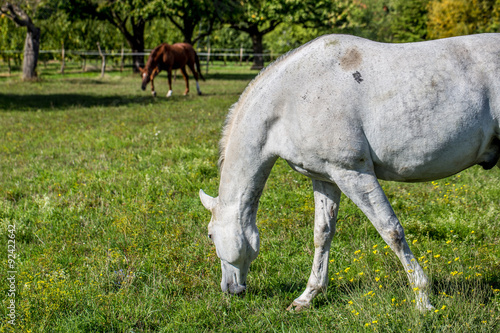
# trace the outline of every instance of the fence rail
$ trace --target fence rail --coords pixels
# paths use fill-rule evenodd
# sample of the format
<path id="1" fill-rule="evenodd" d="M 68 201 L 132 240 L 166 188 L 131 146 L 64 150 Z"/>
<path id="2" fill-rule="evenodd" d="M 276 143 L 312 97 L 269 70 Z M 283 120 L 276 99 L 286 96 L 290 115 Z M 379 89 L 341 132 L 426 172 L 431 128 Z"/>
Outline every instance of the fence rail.
<path id="1" fill-rule="evenodd" d="M 106 69 L 106 59 L 113 59 L 116 63 L 119 58 L 119 66 L 121 71 L 125 67 L 133 67 L 132 61 L 128 64 L 125 62 L 135 56 L 148 56 L 152 49 L 148 49 L 143 52 L 134 52 L 128 49 L 114 50 L 72 50 L 60 49 L 58 50 L 40 50 L 39 55 L 53 55 L 53 59 L 61 62 L 61 72 L 64 73 L 65 63 L 66 59 L 78 57 L 83 61 L 82 70 L 86 71 L 86 61 L 101 60 L 101 73 L 103 76 Z M 254 57 L 258 56 L 262 57 L 266 61 L 271 61 L 280 55 L 268 51 L 258 54 L 252 52 L 252 50 L 242 48 L 236 49 L 209 49 L 201 49 L 197 50 L 200 61 L 206 69 L 207 74 L 209 66 L 214 60 L 227 62 L 228 61 L 236 62 L 240 64 L 251 61 Z M 19 60 L 23 54 L 23 50 L 0 50 L 0 60 L 4 60 L 8 67 L 9 75 L 11 72 L 11 58 Z M 42 62 L 47 59 L 41 59 Z"/>
<path id="2" fill-rule="evenodd" d="M 211 56 L 246 57 L 252 57 L 256 56 L 271 57 L 278 56 L 268 51 L 261 53 L 254 53 L 247 49 L 214 49 L 210 50 L 197 51 L 197 55 L 205 57 L 209 55 Z M 76 55 L 101 56 L 101 53 L 97 50 L 65 50 L 61 49 L 59 50 L 40 50 L 39 54 L 60 54 L 64 51 L 66 55 Z M 114 57 L 125 56 L 134 56 L 139 55 L 148 56 L 153 49 L 149 49 L 144 52 L 131 52 L 130 50 L 126 50 L 126 52 L 116 51 L 103 51 L 102 55 Z M 25 52 L 21 50 L 0 50 L 0 54 L 22 54 Z"/>

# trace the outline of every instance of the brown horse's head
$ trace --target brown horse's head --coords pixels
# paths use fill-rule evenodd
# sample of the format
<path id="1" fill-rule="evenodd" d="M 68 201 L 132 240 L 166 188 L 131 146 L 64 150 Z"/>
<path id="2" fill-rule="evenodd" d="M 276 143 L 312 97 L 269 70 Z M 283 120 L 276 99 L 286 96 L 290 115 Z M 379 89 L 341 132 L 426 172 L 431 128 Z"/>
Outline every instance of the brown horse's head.
<path id="1" fill-rule="evenodd" d="M 150 68 L 152 67 L 147 66 L 144 68 L 140 67 L 139 69 L 141 74 L 142 79 L 142 83 L 141 88 L 143 91 L 146 89 L 146 85 L 152 80 L 154 79 L 154 78 L 158 73 L 158 72 L 157 68 L 153 69 Z"/>
<path id="2" fill-rule="evenodd" d="M 147 65 L 146 68 L 139 67 L 140 72 L 141 70 L 142 83 L 141 88 L 142 90 L 146 90 L 146 85 L 153 79 L 151 73 L 152 75 L 152 71 Z"/>

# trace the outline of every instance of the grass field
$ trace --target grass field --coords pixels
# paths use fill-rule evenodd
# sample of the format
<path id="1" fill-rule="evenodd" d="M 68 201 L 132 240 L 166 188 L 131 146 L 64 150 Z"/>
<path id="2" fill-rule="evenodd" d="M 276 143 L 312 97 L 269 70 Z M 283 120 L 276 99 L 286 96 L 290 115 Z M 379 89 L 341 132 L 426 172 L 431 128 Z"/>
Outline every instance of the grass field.
<path id="1" fill-rule="evenodd" d="M 17 76 L 0 76 L 0 220 L 1 332 L 94 332 L 253 331 L 418 332 L 500 332 L 500 170 L 483 171 L 479 166 L 444 180 L 419 184 L 381 183 L 403 224 L 411 247 L 431 279 L 433 311 L 421 313 L 414 309 L 414 296 L 399 262 L 364 216 L 345 196 L 342 200 L 336 236 L 333 240 L 329 272 L 331 280 L 327 293 L 316 298 L 311 309 L 293 314 L 284 309 L 304 290 L 312 263 L 314 208 L 311 181 L 293 171 L 282 161 L 277 162 L 262 198 L 257 221 L 261 236 L 261 251 L 249 274 L 247 295 L 234 298 L 220 292 L 220 265 L 206 228 L 211 215 L 200 204 L 197 191 L 201 188 L 215 197 L 218 186 L 217 156 L 220 131 L 227 111 L 256 73 L 241 67 L 212 67 L 201 87 L 205 95 L 196 97 L 193 79 L 191 96 L 182 96 L 183 79 L 176 80 L 173 97 L 168 100 L 165 74 L 155 82 L 159 97 L 140 91 L 140 78 L 127 73 L 111 72 L 102 80 L 97 72 L 57 74 L 55 69 L 41 69 L 41 82 L 22 83 Z M 9 325 L 10 283 L 11 270 L 15 270 L 15 326 Z M 8 240 L 15 236 L 15 266 L 8 267 Z"/>

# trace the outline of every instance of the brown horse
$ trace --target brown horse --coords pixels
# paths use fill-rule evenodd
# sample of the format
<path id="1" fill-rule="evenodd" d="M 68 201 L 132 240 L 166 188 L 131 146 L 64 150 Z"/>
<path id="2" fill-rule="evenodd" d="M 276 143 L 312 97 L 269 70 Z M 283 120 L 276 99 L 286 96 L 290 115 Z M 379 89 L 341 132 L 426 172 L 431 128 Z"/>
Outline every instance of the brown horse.
<path id="1" fill-rule="evenodd" d="M 171 45 L 163 43 L 151 51 L 147 62 L 145 68 L 140 68 L 142 79 L 142 90 L 145 90 L 147 84 L 151 81 L 151 91 L 153 96 L 156 97 L 153 79 L 159 74 L 161 70 L 166 70 L 168 73 L 168 78 L 169 90 L 166 96 L 170 97 L 172 93 L 172 70 L 180 69 L 185 79 L 186 87 L 184 95 L 187 95 L 189 91 L 189 81 L 185 66 L 189 67 L 195 78 L 198 95 L 202 95 L 198 82 L 198 76 L 205 80 L 201 73 L 199 59 L 195 51 L 191 45 L 187 43 L 178 43 Z"/>

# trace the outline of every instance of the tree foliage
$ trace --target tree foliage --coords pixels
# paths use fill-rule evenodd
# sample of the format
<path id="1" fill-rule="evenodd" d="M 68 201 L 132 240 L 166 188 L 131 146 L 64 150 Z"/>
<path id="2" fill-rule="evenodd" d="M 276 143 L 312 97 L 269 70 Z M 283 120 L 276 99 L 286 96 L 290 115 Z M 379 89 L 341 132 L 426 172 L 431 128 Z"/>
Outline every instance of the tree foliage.
<path id="1" fill-rule="evenodd" d="M 500 19 L 500 0 L 432 0 L 429 6 L 429 18 L 428 22 L 429 38 L 442 38 L 476 33 L 491 32 L 498 32 Z"/>
<path id="2" fill-rule="evenodd" d="M 401 42 L 415 42 L 425 40 L 427 37 L 427 21 L 428 7 L 430 0 L 397 0 L 392 3 L 391 9 L 391 29 L 393 40 Z"/>
<path id="3" fill-rule="evenodd" d="M 24 39 L 26 34 L 22 29 L 18 29 L 15 23 L 4 14 L 0 14 L 0 50 L 21 50 L 23 47 Z"/>
<path id="4" fill-rule="evenodd" d="M 264 62 L 262 55 L 263 51 L 263 36 L 269 33 L 278 27 L 286 18 L 289 14 L 294 12 L 299 8 L 301 1 L 295 0 L 281 0 L 269 1 L 261 0 L 233 1 L 229 0 L 221 6 L 221 10 L 223 21 L 227 23 L 234 29 L 248 33 L 252 41 L 252 45 L 254 54 L 254 60 L 252 68 L 257 69 L 263 68 Z"/>
<path id="5" fill-rule="evenodd" d="M 153 2 L 159 4 L 154 7 L 162 8 L 166 16 L 183 35 L 183 41 L 190 44 L 194 44 L 199 40 L 211 34 L 215 23 L 217 22 L 219 16 L 217 12 L 220 1 L 218 0 L 157 0 Z M 196 28 L 198 28 L 198 32 L 196 32 Z"/>
<path id="6" fill-rule="evenodd" d="M 124 0 L 120 1 L 110 0 L 60 0 L 61 4 L 60 8 L 67 12 L 72 19 L 89 19 L 94 18 L 99 20 L 108 22 L 117 28 L 122 34 L 128 43 L 133 52 L 139 53 L 144 52 L 144 35 L 146 23 L 159 15 L 159 11 L 154 7 L 155 2 L 151 2 L 146 0 Z M 139 67 L 144 66 L 144 57 L 141 55 L 134 55 L 134 70 L 138 71 Z"/>

